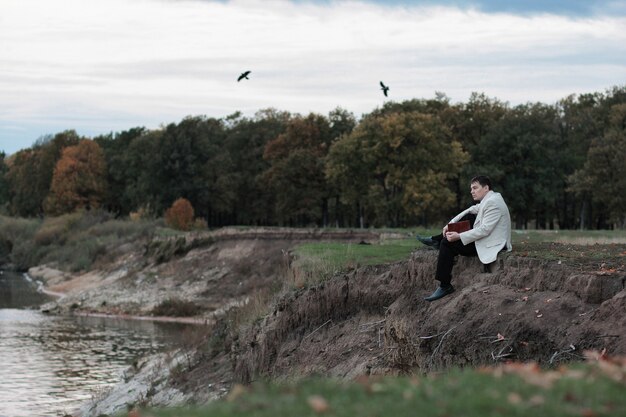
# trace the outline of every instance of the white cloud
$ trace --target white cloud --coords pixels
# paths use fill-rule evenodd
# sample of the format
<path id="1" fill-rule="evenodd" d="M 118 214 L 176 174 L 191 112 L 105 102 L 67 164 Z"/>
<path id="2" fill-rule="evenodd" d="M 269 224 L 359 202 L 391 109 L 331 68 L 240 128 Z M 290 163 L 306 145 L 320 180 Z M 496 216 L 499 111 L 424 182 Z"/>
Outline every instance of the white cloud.
<path id="1" fill-rule="evenodd" d="M 212 1 L 122 0 L 2 0 L 0 27 L 0 123 L 36 123 L 43 126 L 54 121 L 68 120 L 67 128 L 116 130 L 137 125 L 152 127 L 177 120 L 192 113 L 220 117 L 240 109 L 249 114 L 268 106 L 295 112 L 326 112 L 339 105 L 358 114 L 370 111 L 384 102 L 377 85 L 381 79 L 391 86 L 391 99 L 398 100 L 432 96 L 436 90 L 447 93 L 455 102 L 465 100 L 472 91 L 480 91 L 513 103 L 531 101 L 553 101 L 571 93 L 597 91 L 624 82 L 626 63 L 626 19 L 623 15 L 576 18 L 546 14 L 527 16 L 438 7 L 387 6 L 351 1 L 293 3 L 281 0 L 216 2 Z M 240 71 L 253 70 L 249 81 L 234 82 Z"/>

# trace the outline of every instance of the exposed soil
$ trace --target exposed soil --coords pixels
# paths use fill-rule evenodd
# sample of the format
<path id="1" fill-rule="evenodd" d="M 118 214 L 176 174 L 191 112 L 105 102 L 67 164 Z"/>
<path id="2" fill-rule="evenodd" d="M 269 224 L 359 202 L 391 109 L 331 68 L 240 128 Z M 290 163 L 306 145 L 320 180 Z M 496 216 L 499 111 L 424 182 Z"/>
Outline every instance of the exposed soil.
<path id="1" fill-rule="evenodd" d="M 195 319 L 203 322 L 212 320 L 226 311 L 247 302 L 250 296 L 261 291 L 268 292 L 287 272 L 290 257 L 289 250 L 299 243 L 309 241 L 378 242 L 380 234 L 365 232 L 346 232 L 322 231 L 314 229 L 221 229 L 215 232 L 200 233 L 181 238 L 158 239 L 130 248 L 113 262 L 101 265 L 99 269 L 72 275 L 45 265 L 30 269 L 28 274 L 45 282 L 47 291 L 64 295 L 59 299 L 45 306 L 43 310 L 55 313 L 73 312 L 83 314 L 109 314 L 146 317 L 151 316 L 154 308 L 171 299 L 192 303 L 201 312 Z"/>
<path id="2" fill-rule="evenodd" d="M 366 267 L 335 278 L 317 287 L 286 296 L 277 305 L 272 314 L 250 330 L 240 335 L 234 362 L 235 381 L 248 382 L 260 376 L 279 376 L 319 374 L 349 377 L 364 374 L 383 374 L 409 372 L 428 372 L 452 366 L 478 365 L 508 360 L 533 361 L 548 365 L 579 359 L 585 349 L 606 349 L 609 354 L 626 354 L 626 295 L 623 272 L 589 271 L 554 261 L 542 261 L 510 255 L 500 261 L 499 271 L 484 274 L 477 258 L 460 258 L 455 268 L 455 293 L 432 304 L 423 300 L 436 286 L 433 280 L 436 253 L 419 249 L 408 261 L 389 266 Z"/>
<path id="3" fill-rule="evenodd" d="M 232 313 L 255 296 L 298 273 L 291 268 L 290 249 L 303 240 L 336 239 L 378 241 L 379 235 L 320 236 L 297 234 L 252 233 L 248 232 L 205 240 L 204 244 L 159 263 L 140 252 L 130 253 L 99 273 L 100 286 L 92 273 L 85 278 L 85 289 L 72 283 L 82 277 L 50 278 L 51 290 L 71 289 L 51 310 L 148 315 L 158 303 L 173 296 L 202 306 L 209 328 L 189 340 L 184 366 L 171 373 L 168 386 L 185 393 L 185 401 L 204 402 L 228 391 L 234 382 L 246 383 L 261 378 L 291 378 L 317 374 L 347 378 L 363 375 L 437 372 L 452 366 L 472 366 L 509 361 L 535 361 L 547 367 L 582 359 L 584 349 L 606 350 L 607 354 L 626 355 L 626 305 L 625 274 L 626 244 L 581 246 L 558 244 L 519 245 L 512 254 L 502 255 L 494 272 L 486 274 L 477 258 L 459 258 L 454 270 L 456 293 L 430 304 L 422 299 L 435 289 L 434 274 L 436 251 L 417 249 L 408 260 L 389 265 L 363 267 L 342 273 L 314 287 L 283 292 L 272 301 L 268 315 L 250 318 L 235 328 Z"/>

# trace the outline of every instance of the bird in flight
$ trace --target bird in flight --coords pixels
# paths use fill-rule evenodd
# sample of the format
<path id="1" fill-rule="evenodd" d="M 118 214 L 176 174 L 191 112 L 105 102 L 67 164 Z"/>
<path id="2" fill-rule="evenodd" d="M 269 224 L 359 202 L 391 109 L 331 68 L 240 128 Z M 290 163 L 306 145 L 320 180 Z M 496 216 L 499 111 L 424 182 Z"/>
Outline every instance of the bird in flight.
<path id="1" fill-rule="evenodd" d="M 388 92 L 390 88 L 387 86 L 381 81 L 380 80 L 381 89 L 386 97 L 388 96 Z"/>
<path id="2" fill-rule="evenodd" d="M 239 76 L 237 80 L 238 82 L 245 78 L 245 79 L 249 79 L 248 76 L 251 72 L 252 71 L 245 71 Z"/>

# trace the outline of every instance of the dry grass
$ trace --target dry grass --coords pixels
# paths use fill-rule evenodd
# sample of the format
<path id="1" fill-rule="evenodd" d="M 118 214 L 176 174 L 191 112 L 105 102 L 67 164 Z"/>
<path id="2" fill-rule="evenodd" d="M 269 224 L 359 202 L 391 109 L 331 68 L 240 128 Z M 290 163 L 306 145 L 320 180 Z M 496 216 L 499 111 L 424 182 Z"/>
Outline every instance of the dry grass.
<path id="1" fill-rule="evenodd" d="M 600 236 L 596 237 L 570 237 L 566 236 L 555 239 L 554 242 L 559 243 L 563 243 L 570 244 L 587 246 L 596 245 L 619 244 L 626 244 L 626 237 L 604 237 Z"/>
<path id="2" fill-rule="evenodd" d="M 254 292 L 243 301 L 240 305 L 229 312 L 229 324 L 232 329 L 244 329 L 260 320 L 268 314 L 273 297 L 269 290 L 260 290 Z"/>

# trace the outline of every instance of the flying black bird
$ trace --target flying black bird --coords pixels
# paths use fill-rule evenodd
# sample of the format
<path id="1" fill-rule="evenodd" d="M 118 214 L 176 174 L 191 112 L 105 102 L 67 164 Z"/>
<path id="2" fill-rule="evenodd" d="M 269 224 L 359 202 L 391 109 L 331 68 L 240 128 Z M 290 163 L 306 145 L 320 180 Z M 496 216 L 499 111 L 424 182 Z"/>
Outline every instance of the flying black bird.
<path id="1" fill-rule="evenodd" d="M 388 90 L 391 89 L 387 86 L 381 81 L 380 80 L 381 89 L 386 97 L 388 96 Z"/>
<path id="2" fill-rule="evenodd" d="M 248 76 L 251 72 L 252 71 L 245 71 L 239 76 L 237 80 L 238 82 L 245 78 L 245 79 L 249 79 Z"/>

